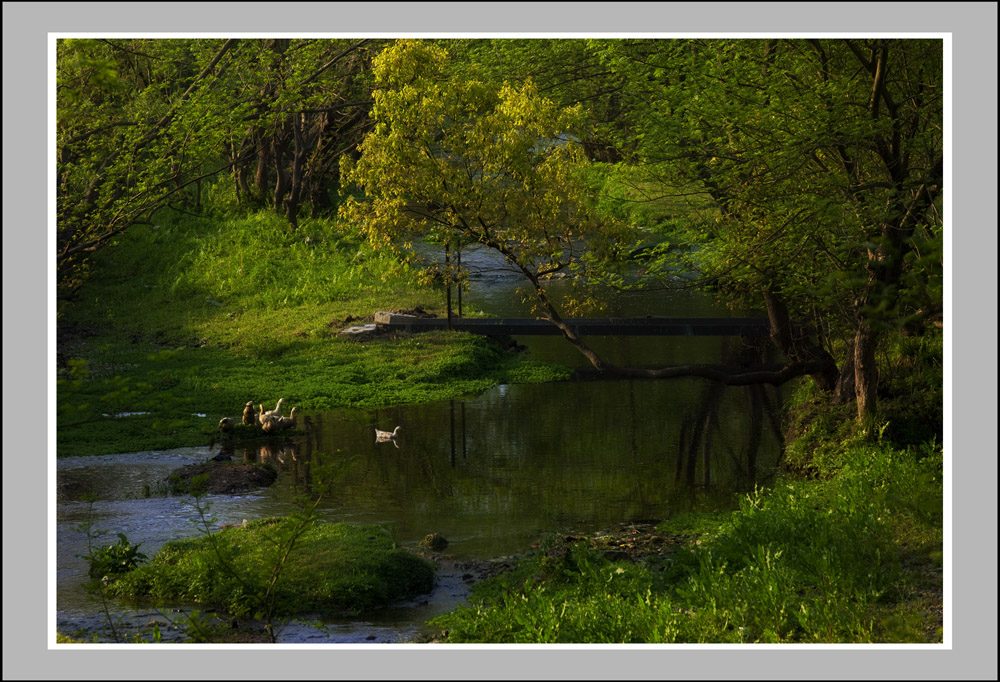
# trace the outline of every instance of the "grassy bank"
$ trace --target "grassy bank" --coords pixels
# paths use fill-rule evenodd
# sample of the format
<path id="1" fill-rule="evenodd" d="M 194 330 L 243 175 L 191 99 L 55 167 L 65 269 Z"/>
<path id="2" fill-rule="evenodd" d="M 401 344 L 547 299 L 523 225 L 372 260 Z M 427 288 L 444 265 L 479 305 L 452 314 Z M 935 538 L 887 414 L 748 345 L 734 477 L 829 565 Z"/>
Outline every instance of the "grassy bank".
<path id="1" fill-rule="evenodd" d="M 566 378 L 567 369 L 531 361 L 483 338 L 459 333 L 400 335 L 363 342 L 337 337 L 337 331 L 355 320 L 369 320 L 376 310 L 422 309 L 442 312 L 443 292 L 419 284 L 415 271 L 373 251 L 329 221 L 303 221 L 297 232 L 268 212 L 244 218 L 195 218 L 164 211 L 154 225 L 134 229 L 114 247 L 97 255 L 94 274 L 80 291 L 77 300 L 60 308 L 58 322 L 60 373 L 58 396 L 57 449 L 60 456 L 109 453 L 204 444 L 223 416 L 238 417 L 247 401 L 274 403 L 280 397 L 305 411 L 347 407 L 375 407 L 450 398 L 479 392 L 499 383 L 542 381 Z"/>
<path id="2" fill-rule="evenodd" d="M 620 551 L 606 552 L 595 539 L 557 543 L 522 563 L 517 570 L 477 585 L 472 603 L 432 621 L 444 631 L 444 642 L 605 642 L 609 643 L 764 642 L 941 642 L 942 540 L 942 457 L 936 448 L 901 450 L 874 443 L 845 451 L 840 472 L 829 480 L 791 481 L 741 499 L 739 510 L 729 514 L 677 518 L 660 525 L 654 534 L 671 540 L 629 561 Z M 642 545 L 642 536 L 630 536 L 618 544 Z"/>
<path id="3" fill-rule="evenodd" d="M 304 532 L 292 542 L 296 519 L 262 519 L 240 527 L 234 527 L 194 539 L 169 542 L 150 562 L 120 576 L 106 587 L 110 595 L 134 599 L 187 601 L 222 610 L 236 617 L 259 617 L 264 606 L 260 598 L 273 588 L 274 617 L 307 614 L 361 614 L 431 590 L 435 572 L 429 562 L 396 547 L 390 533 L 383 527 L 319 522 L 303 525 Z M 275 567 L 281 567 L 280 581 L 274 578 Z"/>
<path id="4" fill-rule="evenodd" d="M 854 405 L 834 405 L 808 382 L 801 383 L 787 403 L 784 473 L 773 487 L 742 497 L 735 512 L 677 517 L 641 533 L 634 529 L 600 538 L 557 538 L 511 571 L 477 585 L 471 603 L 432 621 L 448 642 L 785 643 L 941 642 L 943 637 L 943 567 L 942 334 L 930 332 L 919 336 L 896 335 L 886 341 L 879 424 L 859 425 L 854 418 Z"/>

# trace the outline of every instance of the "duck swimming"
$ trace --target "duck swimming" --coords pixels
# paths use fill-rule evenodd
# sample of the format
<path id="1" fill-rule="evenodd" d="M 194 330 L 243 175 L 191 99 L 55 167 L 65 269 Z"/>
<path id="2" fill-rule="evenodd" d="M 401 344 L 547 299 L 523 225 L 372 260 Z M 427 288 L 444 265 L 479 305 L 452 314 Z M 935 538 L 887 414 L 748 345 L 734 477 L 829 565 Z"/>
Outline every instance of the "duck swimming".
<path id="1" fill-rule="evenodd" d="M 375 429 L 376 439 L 376 443 L 391 441 L 398 449 L 399 447 L 397 438 L 402 428 L 401 426 L 396 426 L 394 430 L 391 432 Z"/>

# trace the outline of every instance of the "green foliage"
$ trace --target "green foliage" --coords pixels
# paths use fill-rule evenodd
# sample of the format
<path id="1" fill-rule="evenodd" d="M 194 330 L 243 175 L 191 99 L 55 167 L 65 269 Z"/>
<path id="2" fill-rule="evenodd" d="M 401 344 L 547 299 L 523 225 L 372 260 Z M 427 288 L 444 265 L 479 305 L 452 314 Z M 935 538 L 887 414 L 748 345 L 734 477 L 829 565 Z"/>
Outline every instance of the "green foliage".
<path id="1" fill-rule="evenodd" d="M 700 182 L 691 183 L 688 187 L 668 187 L 647 168 L 623 163 L 614 165 L 594 163 L 590 166 L 587 174 L 595 196 L 600 197 L 597 206 L 601 213 L 642 229 L 644 233 L 660 236 L 670 236 L 692 222 L 699 223 L 718 216 L 718 206 L 709 196 Z"/>
<path id="2" fill-rule="evenodd" d="M 433 569 L 429 563 L 396 547 L 390 532 L 383 527 L 328 523 L 315 521 L 303 532 L 286 558 L 287 565 L 275 593 L 275 616 L 311 613 L 360 614 L 430 590 L 433 584 Z M 259 614 L 261 605 L 257 597 L 266 590 L 276 558 L 275 552 L 287 548 L 287 534 L 298 523 L 293 519 L 268 518 L 215 532 L 211 536 L 170 542 L 147 564 L 113 582 L 109 587 L 111 593 L 119 597 L 183 600 L 221 609 L 238 616 Z M 223 563 L 238 571 L 238 579 Z"/>
<path id="3" fill-rule="evenodd" d="M 766 297 L 788 311 L 795 343 L 782 342 L 781 351 L 794 361 L 808 360 L 832 348 L 837 365 L 850 367 L 856 351 L 862 354 L 856 386 L 863 394 L 858 406 L 870 421 L 877 402 L 868 368 L 882 364 L 869 354 L 881 335 L 941 313 L 942 272 L 943 64 L 940 40 L 796 40 L 594 40 L 589 46 L 623 83 L 621 95 L 630 125 L 618 129 L 620 148 L 630 150 L 621 178 L 629 180 L 634 193 L 680 201 L 689 196 L 706 203 L 706 210 L 691 210 L 665 226 L 672 246 L 643 261 L 646 279 L 669 286 L 678 272 L 695 274 L 731 307 L 760 308 Z M 628 194 L 617 192 L 619 211 Z"/>
<path id="4" fill-rule="evenodd" d="M 879 410 L 871 424 L 857 423 L 851 405 L 833 403 L 810 382 L 799 384 L 785 405 L 787 429 L 784 468 L 789 471 L 826 478 L 836 474 L 844 466 L 843 453 L 852 447 L 879 442 L 899 448 L 923 447 L 927 444 L 940 444 L 943 439 L 943 336 L 940 330 L 933 328 L 914 334 L 896 332 L 884 336 L 878 350 L 882 372 L 879 389 Z"/>
<path id="5" fill-rule="evenodd" d="M 147 559 L 146 555 L 138 551 L 141 543 L 133 545 L 129 542 L 125 534 L 118 533 L 119 542 L 103 546 L 91 554 L 81 557 L 90 563 L 89 574 L 91 578 L 101 579 L 105 577 L 129 572 L 137 567 Z"/>
<path id="6" fill-rule="evenodd" d="M 581 543 L 569 548 L 546 548 L 510 572 L 476 586 L 471 604 L 434 619 L 431 623 L 447 630 L 450 642 L 825 642 L 926 641 L 926 621 L 912 601 L 922 575 L 911 567 L 916 563 L 929 564 L 941 545 L 941 453 L 901 451 L 886 447 L 849 447 L 842 473 L 831 481 L 787 483 L 743 497 L 738 511 L 714 518 L 690 517 L 668 521 L 661 529 L 685 534 L 692 539 L 669 560 L 641 563 L 611 561 Z M 911 543 L 916 539 L 923 548 L 919 557 L 912 556 Z"/>
<path id="7" fill-rule="evenodd" d="M 502 254 L 536 284 L 538 276 L 564 269 L 579 269 L 626 237 L 615 225 L 598 225 L 584 172 L 588 163 L 578 142 L 582 111 L 579 106 L 562 108 L 540 95 L 533 82 L 514 83 L 491 79 L 490 74 L 472 64 L 452 65 L 445 49 L 427 42 L 401 39 L 378 55 L 374 63 L 375 88 L 372 115 L 375 126 L 360 147 L 360 160 L 344 159 L 342 173 L 343 188 L 358 187 L 364 196 L 345 200 L 339 214 L 378 248 L 389 249 L 418 237 L 431 237 L 446 244 L 480 243 Z M 590 261 L 582 258 L 582 248 L 590 254 Z"/>
<path id="8" fill-rule="evenodd" d="M 841 457 L 845 444 L 864 442 L 865 436 L 855 420 L 851 406 L 844 404 L 833 404 L 811 384 L 804 384 L 798 387 L 787 409 L 789 413 L 783 467 L 788 471 L 825 478 L 835 474 L 841 466 Z"/>
<path id="9" fill-rule="evenodd" d="M 194 177 L 220 168 L 221 146 L 227 130 L 247 112 L 240 104 L 207 95 L 216 83 L 206 75 L 231 46 L 233 41 L 71 39 L 57 41 L 57 200 L 59 283 L 64 290 L 77 289 L 90 269 L 89 256 L 95 249 L 106 245 L 131 226 L 148 220 L 153 211 L 171 201 L 180 201 Z"/>
<path id="10" fill-rule="evenodd" d="M 364 40 L 73 39 L 57 41 L 57 236 L 60 295 L 71 296 L 93 270 L 92 256 L 138 225 L 150 225 L 156 212 L 165 207 L 202 214 L 205 199 L 223 203 L 219 185 L 225 175 L 236 189 L 227 206 L 270 205 L 294 227 L 300 206 L 310 204 L 314 216 L 329 210 L 331 203 L 324 184 L 336 184 L 336 156 L 350 148 L 344 143 L 360 135 L 365 123 L 367 59 Z M 206 198 L 203 185 L 212 185 Z"/>

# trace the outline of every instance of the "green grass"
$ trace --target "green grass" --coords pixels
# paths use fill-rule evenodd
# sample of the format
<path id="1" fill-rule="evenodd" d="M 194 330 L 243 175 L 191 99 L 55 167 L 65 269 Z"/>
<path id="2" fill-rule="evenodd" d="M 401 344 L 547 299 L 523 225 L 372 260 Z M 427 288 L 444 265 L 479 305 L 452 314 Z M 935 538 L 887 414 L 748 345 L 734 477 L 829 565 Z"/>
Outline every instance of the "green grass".
<path id="1" fill-rule="evenodd" d="M 785 475 L 771 488 L 742 497 L 736 511 L 713 514 L 685 514 L 661 523 L 656 532 L 682 542 L 672 555 L 650 554 L 641 561 L 614 560 L 587 543 L 549 547 L 521 563 L 516 570 L 485 582 L 476 587 L 470 604 L 432 620 L 449 642 L 499 642 L 788 643 L 941 642 L 943 638 L 943 455 L 941 447 L 941 334 L 931 330 L 921 336 L 888 335 L 880 349 L 884 370 L 879 394 L 880 422 L 859 425 L 852 405 L 836 405 L 805 381 L 789 402 Z"/>
<path id="2" fill-rule="evenodd" d="M 57 630 L 56 637 L 56 644 L 80 644 L 93 643 L 85 639 L 67 634 Z"/>
<path id="3" fill-rule="evenodd" d="M 360 614 L 430 591 L 433 585 L 433 568 L 428 562 L 395 546 L 390 532 L 381 526 L 315 522 L 299 540 L 290 555 L 275 594 L 275 616 L 314 614 Z M 213 533 L 212 538 L 204 537 L 167 543 L 151 561 L 115 579 L 107 588 L 110 595 L 140 600 L 176 600 L 224 610 L 235 616 L 255 616 L 261 607 L 258 597 L 266 591 L 271 569 L 277 561 L 275 552 L 282 547 L 291 519 L 264 519 Z M 238 574 L 238 578 L 220 561 L 219 556 Z M 218 552 L 211 544 L 218 542 Z"/>
<path id="4" fill-rule="evenodd" d="M 134 345 L 121 352 L 122 369 L 111 377 L 92 374 L 59 382 L 57 445 L 59 456 L 132 451 L 203 444 L 216 431 L 220 417 L 229 416 L 239 420 L 246 401 L 265 402 L 269 410 L 279 398 L 285 398 L 285 406 L 300 406 L 300 412 L 347 407 L 365 408 L 438 400 L 473 394 L 502 382 L 542 381 L 566 378 L 568 369 L 525 360 L 480 337 L 440 332 L 361 343 L 336 339 L 323 344 L 299 342 L 268 359 L 242 356 L 219 348 L 184 348 L 166 352 Z M 112 415 L 133 412 L 148 412 L 122 417 Z"/>
<path id="5" fill-rule="evenodd" d="M 446 631 L 449 642 L 607 642 L 611 643 L 746 642 L 905 642 L 940 641 L 941 633 L 926 611 L 940 600 L 941 523 L 942 519 L 941 453 L 932 449 L 903 451 L 877 445 L 850 449 L 840 474 L 831 480 L 790 482 L 745 497 L 732 514 L 689 516 L 665 523 L 659 530 L 688 536 L 689 542 L 666 562 L 661 556 L 642 563 L 612 561 L 581 543 L 562 551 L 541 552 L 512 572 L 487 581 L 476 589 L 472 603 L 431 621 Z"/>
<path id="6" fill-rule="evenodd" d="M 922 448 L 927 444 L 941 444 L 943 439 L 943 333 L 930 329 L 921 335 L 886 334 L 879 347 L 880 375 L 877 418 L 873 424 L 859 424 L 856 420 L 856 406 L 850 403 L 836 403 L 817 389 L 811 380 L 798 385 L 786 404 L 787 424 L 784 468 L 799 475 L 826 478 L 836 475 L 844 465 L 844 451 L 853 447 L 862 447 L 876 439 L 903 448 L 911 447 Z"/>
<path id="7" fill-rule="evenodd" d="M 383 253 L 373 252 L 354 235 L 328 220 L 306 220 L 297 231 L 269 211 L 238 218 L 224 216 L 196 218 L 161 210 L 151 226 L 135 226 L 112 247 L 94 255 L 94 274 L 79 293 L 77 301 L 60 307 L 60 324 L 82 327 L 118 344 L 144 339 L 167 345 L 212 345 L 255 356 L 268 356 L 294 340 L 333 335 L 335 326 L 347 316 L 370 316 L 380 307 L 408 308 L 420 305 L 441 308 L 443 294 L 419 285 L 416 272 Z"/>
<path id="8" fill-rule="evenodd" d="M 304 221 L 297 233 L 269 212 L 242 218 L 172 220 L 170 213 L 157 218 L 158 227 L 139 228 L 97 258 L 95 274 L 80 293 L 79 301 L 60 310 L 60 352 L 66 361 L 58 386 L 57 452 L 60 456 L 102 454 L 205 444 L 223 416 L 239 418 L 246 401 L 274 403 L 280 398 L 304 412 L 346 407 L 374 407 L 438 400 L 477 393 L 501 382 L 540 382 L 567 378 L 569 369 L 529 360 L 486 339 L 462 333 L 403 334 L 362 342 L 335 336 L 347 317 L 370 318 L 377 309 L 441 308 L 441 293 L 418 285 L 414 272 L 387 257 L 370 251 L 326 221 Z"/>

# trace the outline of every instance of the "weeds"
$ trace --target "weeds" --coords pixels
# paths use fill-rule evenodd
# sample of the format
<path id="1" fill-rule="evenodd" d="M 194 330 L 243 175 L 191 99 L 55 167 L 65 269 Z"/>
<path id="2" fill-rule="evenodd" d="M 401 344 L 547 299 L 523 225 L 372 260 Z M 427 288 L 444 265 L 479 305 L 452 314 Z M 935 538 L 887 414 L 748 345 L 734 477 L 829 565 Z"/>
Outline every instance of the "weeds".
<path id="1" fill-rule="evenodd" d="M 93 579 L 102 579 L 113 574 L 125 573 L 134 569 L 147 559 L 146 555 L 138 551 L 141 544 L 131 545 L 124 533 L 118 533 L 119 541 L 112 545 L 103 546 L 95 551 L 91 548 L 91 553 L 82 557 L 90 563 L 89 575 Z"/>
<path id="2" fill-rule="evenodd" d="M 219 567 L 237 584 L 239 592 L 249 598 L 246 608 L 263 621 L 269 638 L 272 643 L 276 641 L 274 619 L 277 606 L 278 589 L 292 553 L 304 534 L 309 531 L 316 520 L 316 509 L 323 496 L 323 492 L 298 499 L 298 509 L 283 522 L 266 524 L 275 526 L 275 533 L 264 535 L 267 547 L 261 563 L 265 568 L 262 586 L 252 584 L 253 580 L 248 573 L 237 568 L 239 564 L 238 547 L 224 546 L 213 531 L 216 519 L 208 517 L 209 503 L 203 501 L 204 491 L 194 493 L 191 503 L 197 515 L 197 520 Z"/>

